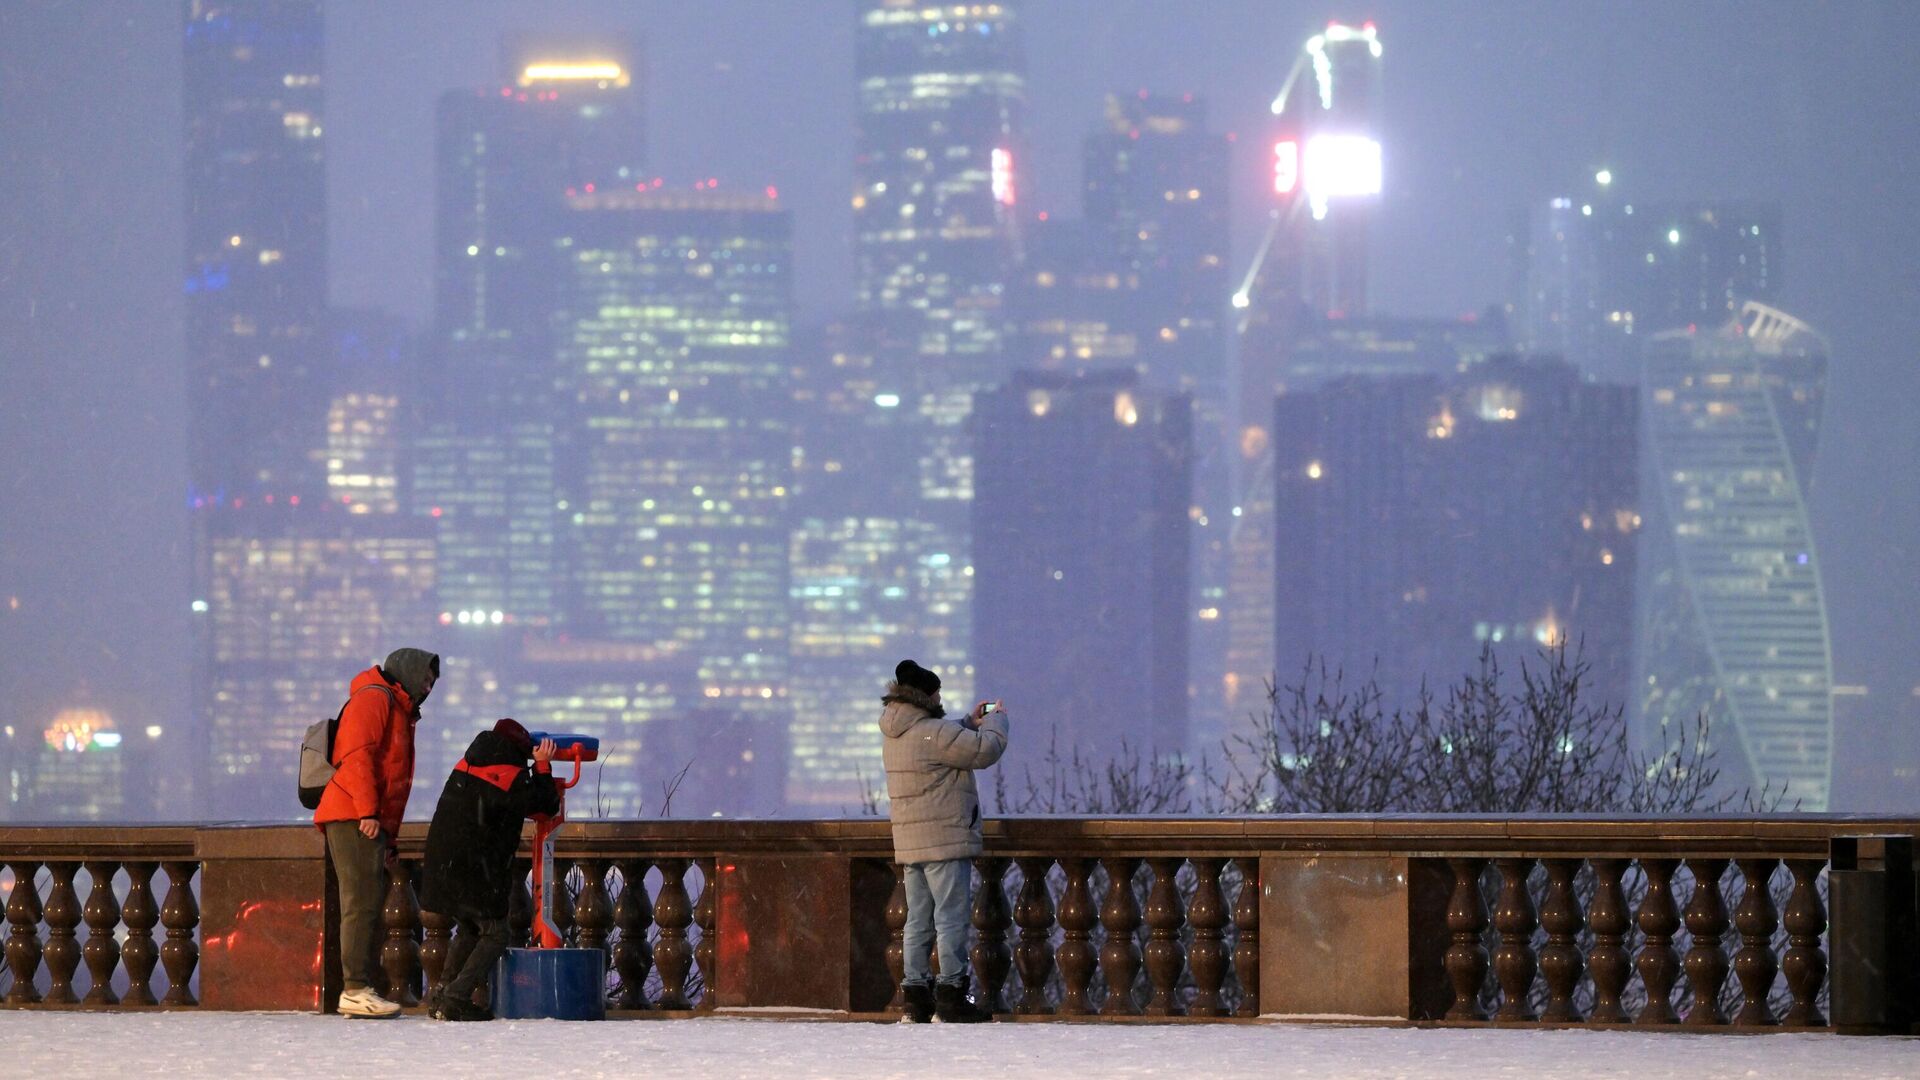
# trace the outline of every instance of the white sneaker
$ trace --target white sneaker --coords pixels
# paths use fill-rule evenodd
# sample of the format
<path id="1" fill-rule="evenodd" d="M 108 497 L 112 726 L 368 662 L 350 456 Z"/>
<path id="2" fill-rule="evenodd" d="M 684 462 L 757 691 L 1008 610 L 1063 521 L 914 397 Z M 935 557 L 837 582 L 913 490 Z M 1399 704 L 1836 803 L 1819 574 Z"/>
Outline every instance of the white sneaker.
<path id="1" fill-rule="evenodd" d="M 356 1018 L 393 1018 L 403 1010 L 400 1005 L 381 996 L 370 988 L 342 992 L 338 1004 L 338 1010 L 341 1015 Z"/>

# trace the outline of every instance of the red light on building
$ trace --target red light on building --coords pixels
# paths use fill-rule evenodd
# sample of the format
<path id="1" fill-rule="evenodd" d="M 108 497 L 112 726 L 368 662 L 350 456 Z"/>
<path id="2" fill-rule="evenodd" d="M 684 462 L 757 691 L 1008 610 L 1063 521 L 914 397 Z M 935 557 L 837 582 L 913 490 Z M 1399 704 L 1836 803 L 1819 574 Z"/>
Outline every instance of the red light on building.
<path id="1" fill-rule="evenodd" d="M 1001 204 L 1010 206 L 1015 204 L 1016 194 L 1013 159 L 1010 151 L 1004 148 L 994 148 L 991 153 L 990 162 L 991 192 L 995 200 Z"/>
<path id="2" fill-rule="evenodd" d="M 1290 139 L 1275 143 L 1274 182 L 1274 190 L 1278 195 L 1291 195 L 1298 187 L 1300 175 L 1300 149 L 1297 141 Z"/>

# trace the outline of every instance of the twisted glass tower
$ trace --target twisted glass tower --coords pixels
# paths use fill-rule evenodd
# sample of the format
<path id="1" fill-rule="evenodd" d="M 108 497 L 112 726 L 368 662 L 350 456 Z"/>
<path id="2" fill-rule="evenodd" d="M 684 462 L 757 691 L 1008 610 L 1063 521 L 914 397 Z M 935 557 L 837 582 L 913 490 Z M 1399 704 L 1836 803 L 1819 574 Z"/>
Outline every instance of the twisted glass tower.
<path id="1" fill-rule="evenodd" d="M 1784 789 L 1785 804 L 1816 812 L 1829 806 L 1832 744 L 1831 649 L 1818 563 L 1806 506 L 1822 407 L 1828 352 L 1826 342 L 1803 322 L 1751 301 L 1736 319 L 1716 331 L 1680 330 L 1655 336 L 1644 358 L 1645 500 L 1649 517 L 1643 547 L 1638 685 L 1647 741 L 1657 745 L 1669 730 L 1703 714 L 1724 786 Z"/>

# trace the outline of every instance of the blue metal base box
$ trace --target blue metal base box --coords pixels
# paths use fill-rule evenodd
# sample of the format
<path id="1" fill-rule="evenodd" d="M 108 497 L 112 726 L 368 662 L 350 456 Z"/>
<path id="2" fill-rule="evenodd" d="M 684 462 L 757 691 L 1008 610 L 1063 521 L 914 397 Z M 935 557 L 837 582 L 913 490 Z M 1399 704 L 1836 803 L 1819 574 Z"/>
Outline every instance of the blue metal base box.
<path id="1" fill-rule="evenodd" d="M 513 949 L 507 950 L 497 964 L 492 983 L 492 1011 L 502 1019 L 542 1018 L 566 1020 L 605 1020 L 605 954 L 599 949 L 564 948 L 554 949 Z"/>

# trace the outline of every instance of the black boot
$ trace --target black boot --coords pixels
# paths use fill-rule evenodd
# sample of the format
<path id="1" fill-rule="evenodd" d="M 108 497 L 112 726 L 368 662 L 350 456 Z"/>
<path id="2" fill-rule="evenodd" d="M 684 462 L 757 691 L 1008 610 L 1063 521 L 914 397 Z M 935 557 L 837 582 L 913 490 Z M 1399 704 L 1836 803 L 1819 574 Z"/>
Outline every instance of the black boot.
<path id="1" fill-rule="evenodd" d="M 991 1020 L 991 1014 L 974 1003 L 966 994 L 963 986 L 939 982 L 935 988 L 935 1021 L 941 1023 L 981 1023 Z"/>
<path id="2" fill-rule="evenodd" d="M 903 988 L 904 1010 L 903 1023 L 925 1024 L 931 1021 L 934 1009 L 933 990 L 924 984 L 904 984 Z"/>
<path id="3" fill-rule="evenodd" d="M 437 1013 L 433 1014 L 435 1019 L 459 1022 L 484 1022 L 494 1020 L 494 1015 L 489 1007 L 475 1004 L 469 999 L 443 994 L 439 1001 Z"/>

